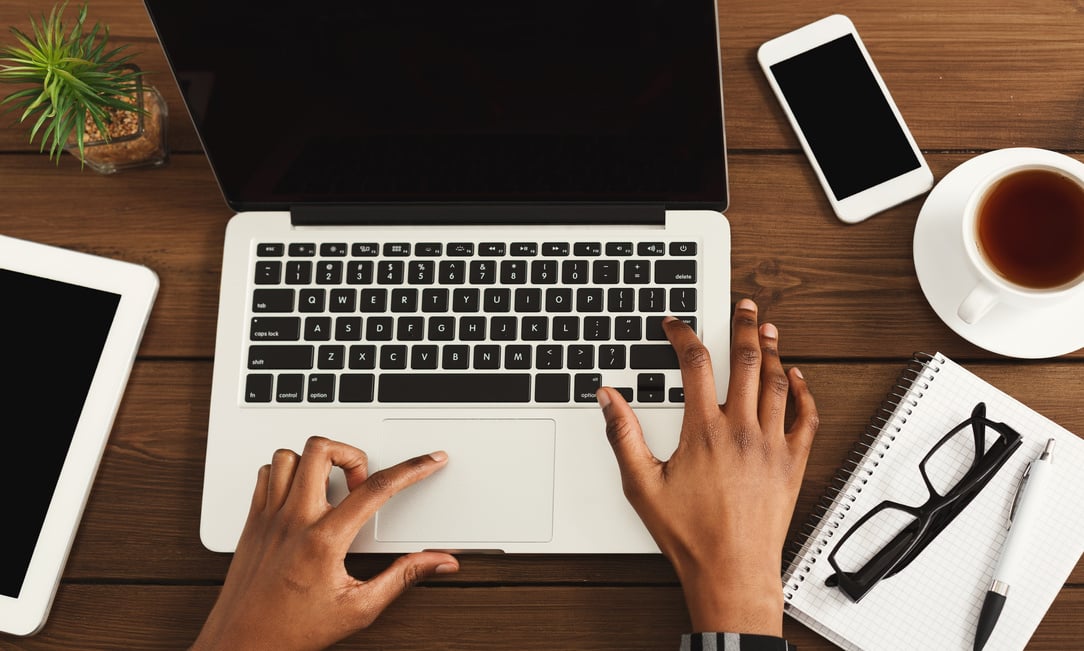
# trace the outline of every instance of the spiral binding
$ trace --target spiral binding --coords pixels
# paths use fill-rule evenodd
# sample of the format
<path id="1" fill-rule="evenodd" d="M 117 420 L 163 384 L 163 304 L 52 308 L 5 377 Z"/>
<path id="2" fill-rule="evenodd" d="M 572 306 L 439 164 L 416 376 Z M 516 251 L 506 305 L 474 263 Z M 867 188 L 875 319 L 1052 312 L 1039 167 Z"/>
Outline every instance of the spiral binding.
<path id="1" fill-rule="evenodd" d="M 853 503 L 895 441 L 902 428 L 944 363 L 944 358 L 918 351 L 910 360 L 850 451 L 798 533 L 790 548 L 791 559 L 783 575 L 784 597 L 789 602 L 847 517 Z"/>

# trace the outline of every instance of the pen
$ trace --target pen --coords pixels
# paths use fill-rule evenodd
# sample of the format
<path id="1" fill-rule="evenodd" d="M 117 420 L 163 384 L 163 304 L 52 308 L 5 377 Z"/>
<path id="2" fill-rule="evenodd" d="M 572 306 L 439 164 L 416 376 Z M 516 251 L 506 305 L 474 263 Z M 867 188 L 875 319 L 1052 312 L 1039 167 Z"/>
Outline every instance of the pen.
<path id="1" fill-rule="evenodd" d="M 1050 438 L 1041 454 L 1025 468 L 1010 511 L 1005 540 L 993 576 L 992 582 L 983 602 L 974 643 L 974 651 L 979 651 L 984 647 L 994 628 L 1006 601 L 1013 578 L 1018 575 L 1019 567 L 1024 557 L 1030 532 L 1034 529 L 1036 514 L 1039 509 L 1043 488 L 1051 471 L 1053 450 L 1056 440 Z"/>

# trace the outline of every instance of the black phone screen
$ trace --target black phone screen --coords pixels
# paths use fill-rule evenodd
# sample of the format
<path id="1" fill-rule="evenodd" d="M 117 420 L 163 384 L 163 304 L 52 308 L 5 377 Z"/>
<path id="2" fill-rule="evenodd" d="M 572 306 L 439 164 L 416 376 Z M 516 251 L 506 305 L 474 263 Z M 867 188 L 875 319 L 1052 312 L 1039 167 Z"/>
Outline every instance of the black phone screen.
<path id="1" fill-rule="evenodd" d="M 836 199 L 841 200 L 920 167 L 920 161 L 869 66 L 854 36 L 846 35 L 775 64 L 770 68 Z"/>

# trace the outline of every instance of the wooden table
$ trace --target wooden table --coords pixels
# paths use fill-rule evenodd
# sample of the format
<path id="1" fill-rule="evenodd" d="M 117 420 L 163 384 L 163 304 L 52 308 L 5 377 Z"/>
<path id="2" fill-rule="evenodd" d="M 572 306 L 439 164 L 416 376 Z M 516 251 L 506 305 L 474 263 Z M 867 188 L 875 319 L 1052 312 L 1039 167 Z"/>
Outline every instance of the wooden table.
<path id="1" fill-rule="evenodd" d="M 937 177 L 983 151 L 1012 146 L 1042 147 L 1084 158 L 1084 0 L 855 0 L 794 2 L 721 2 L 720 22 L 732 202 L 728 214 L 733 230 L 733 299 L 751 295 L 781 331 L 785 361 L 801 365 L 815 392 L 822 419 L 794 522 L 803 519 L 913 351 L 942 351 L 1074 432 L 1084 434 L 1084 350 L 1043 362 L 1014 360 L 987 352 L 963 340 L 939 320 L 921 293 L 912 262 L 912 231 L 923 201 L 914 200 L 857 226 L 845 226 L 833 216 L 755 61 L 755 49 L 762 41 L 818 17 L 841 10 L 854 19 Z M 27 130 L 4 121 L 0 135 L 0 233 L 146 264 L 161 276 L 160 293 L 49 621 L 39 635 L 24 639 L 0 635 L 2 649 L 176 649 L 191 643 L 219 590 L 231 556 L 205 551 L 197 536 L 223 231 L 230 213 L 219 191 L 139 0 L 94 0 L 90 19 L 110 24 L 116 42 L 130 43 L 170 105 L 171 160 L 166 168 L 99 176 L 66 155 L 58 166 L 27 143 Z M 418 587 L 394 604 L 371 629 L 342 643 L 342 649 L 674 649 L 689 623 L 674 573 L 661 556 L 465 556 L 460 574 Z M 1030 643 L 1033 649 L 1084 649 L 1084 565 L 1078 565 Z M 49 9 L 45 0 L 8 0 L 0 5 L 0 25 L 28 26 L 28 14 Z M 784 633 L 805 651 L 834 648 L 804 627 L 787 619 Z M 359 576 L 369 576 L 390 562 L 383 556 L 351 556 L 347 564 Z M 33 468 L 34 459 L 8 460 L 6 464 Z"/>

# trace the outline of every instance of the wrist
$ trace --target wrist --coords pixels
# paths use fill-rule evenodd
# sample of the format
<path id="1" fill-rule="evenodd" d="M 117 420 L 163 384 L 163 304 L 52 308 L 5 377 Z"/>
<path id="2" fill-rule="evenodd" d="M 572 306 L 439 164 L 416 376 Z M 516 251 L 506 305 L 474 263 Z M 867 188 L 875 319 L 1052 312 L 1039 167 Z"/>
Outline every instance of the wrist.
<path id="1" fill-rule="evenodd" d="M 778 575 L 744 576 L 721 576 L 710 573 L 697 573 L 682 577 L 682 587 L 694 632 L 724 631 L 728 632 L 782 636 L 783 600 L 781 580 Z"/>

